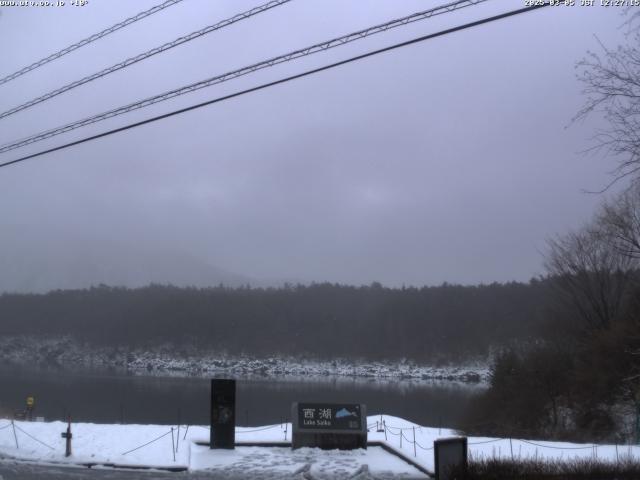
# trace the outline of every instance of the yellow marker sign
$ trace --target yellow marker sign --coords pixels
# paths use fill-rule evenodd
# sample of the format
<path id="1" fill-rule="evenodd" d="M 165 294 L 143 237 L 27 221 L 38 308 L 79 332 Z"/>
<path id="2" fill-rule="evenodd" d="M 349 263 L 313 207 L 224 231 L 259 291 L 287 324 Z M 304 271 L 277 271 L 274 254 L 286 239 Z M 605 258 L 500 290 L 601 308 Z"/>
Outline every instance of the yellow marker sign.
<path id="1" fill-rule="evenodd" d="M 29 398 L 28 396 L 26 400 L 27 406 L 32 407 L 34 404 L 34 397 L 30 396 Z"/>

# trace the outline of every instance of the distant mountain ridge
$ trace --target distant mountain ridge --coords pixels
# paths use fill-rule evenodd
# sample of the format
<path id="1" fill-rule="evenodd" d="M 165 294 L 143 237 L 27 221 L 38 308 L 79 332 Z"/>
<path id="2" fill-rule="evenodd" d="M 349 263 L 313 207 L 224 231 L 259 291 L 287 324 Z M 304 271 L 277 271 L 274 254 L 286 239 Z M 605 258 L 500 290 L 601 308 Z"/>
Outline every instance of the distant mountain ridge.
<path id="1" fill-rule="evenodd" d="M 109 251 L 87 245 L 47 245 L 46 249 L 39 248 L 35 245 L 24 244 L 16 251 L 0 253 L 0 292 L 41 293 L 52 290 L 85 288 L 101 284 L 134 288 L 154 283 L 181 286 L 207 287 L 222 284 L 232 287 L 244 285 L 262 286 L 263 282 L 218 267 L 203 259 L 181 252 L 153 249 L 143 245 L 134 247 L 110 245 Z"/>

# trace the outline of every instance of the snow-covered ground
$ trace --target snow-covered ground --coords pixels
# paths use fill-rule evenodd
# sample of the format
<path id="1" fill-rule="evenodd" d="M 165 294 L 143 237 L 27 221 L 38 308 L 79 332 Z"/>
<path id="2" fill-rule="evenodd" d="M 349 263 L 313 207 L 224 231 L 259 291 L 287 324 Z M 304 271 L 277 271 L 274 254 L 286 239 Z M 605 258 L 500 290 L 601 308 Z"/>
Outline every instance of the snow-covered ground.
<path id="1" fill-rule="evenodd" d="M 209 431 L 205 426 L 175 427 L 156 425 L 113 425 L 78 423 L 72 424 L 73 442 L 73 455 L 67 459 L 64 455 L 65 441 L 60 434 L 67 429 L 64 422 L 23 422 L 0 419 L 0 458 L 60 464 L 89 464 L 117 466 L 145 466 L 165 468 L 182 468 L 192 471 L 212 470 L 232 477 L 244 474 L 248 477 L 275 478 L 427 478 L 416 467 L 378 446 L 371 446 L 367 450 L 341 451 L 324 451 L 317 449 L 305 448 L 294 451 L 285 446 L 240 446 L 232 451 L 211 450 L 206 446 L 197 443 L 208 443 Z M 522 439 L 509 439 L 468 437 L 469 455 L 473 458 L 485 457 L 567 459 L 578 457 L 603 459 L 613 461 L 629 457 L 640 458 L 640 446 L 579 444 Z M 383 415 L 369 417 L 369 442 L 378 442 L 413 461 L 419 466 L 433 472 L 433 443 L 435 439 L 456 436 L 455 431 L 416 425 L 400 418 Z M 236 428 L 237 443 L 278 443 L 291 441 L 291 424 L 278 424 L 251 428 Z M 377 431 L 382 418 L 386 427 L 382 432 Z"/>
<path id="2" fill-rule="evenodd" d="M 240 375 L 290 376 L 307 378 L 311 376 L 349 376 L 392 379 L 448 380 L 468 382 L 483 382 L 489 378 L 488 362 L 476 362 L 463 365 L 421 365 L 410 361 L 382 362 L 340 359 L 329 361 L 296 358 L 276 357 L 256 358 L 245 356 L 234 356 L 219 352 L 204 351 L 168 345 L 157 345 L 150 349 L 130 349 L 119 347 L 99 347 L 77 341 L 69 337 L 54 338 L 21 336 L 2 336 L 0 340 L 0 364 L 29 365 L 41 364 L 49 366 L 99 368 L 117 368 L 140 374 L 161 374 L 210 376 L 214 374 Z"/>

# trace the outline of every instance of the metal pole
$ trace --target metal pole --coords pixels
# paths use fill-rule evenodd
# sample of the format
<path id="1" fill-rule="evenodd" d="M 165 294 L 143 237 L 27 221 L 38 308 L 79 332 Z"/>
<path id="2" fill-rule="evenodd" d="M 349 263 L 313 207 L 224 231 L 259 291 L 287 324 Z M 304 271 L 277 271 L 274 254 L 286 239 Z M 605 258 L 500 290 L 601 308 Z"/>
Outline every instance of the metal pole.
<path id="1" fill-rule="evenodd" d="M 415 430 L 415 426 L 413 426 L 413 439 L 414 453 L 414 457 L 417 457 L 416 445 Z"/>
<path id="2" fill-rule="evenodd" d="M 16 432 L 14 422 L 14 420 L 11 421 L 14 437 L 16 445 L 16 448 L 19 449 L 19 446 Z"/>
<path id="3" fill-rule="evenodd" d="M 175 455 L 175 451 L 174 434 L 174 429 L 175 428 L 171 427 L 172 449 L 173 459 L 174 463 L 176 460 Z"/>
<path id="4" fill-rule="evenodd" d="M 177 429 L 176 446 L 176 452 L 178 452 L 179 446 L 180 427 L 181 423 L 181 411 L 179 407 L 178 410 L 178 425 Z"/>

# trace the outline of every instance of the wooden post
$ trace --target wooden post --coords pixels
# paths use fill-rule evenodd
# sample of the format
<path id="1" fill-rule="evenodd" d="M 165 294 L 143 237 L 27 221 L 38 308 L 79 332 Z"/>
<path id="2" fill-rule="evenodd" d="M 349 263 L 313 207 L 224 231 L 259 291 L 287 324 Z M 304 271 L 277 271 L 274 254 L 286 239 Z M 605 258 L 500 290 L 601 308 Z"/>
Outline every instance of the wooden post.
<path id="1" fill-rule="evenodd" d="M 66 435 L 66 445 L 65 456 L 67 457 L 71 456 L 72 452 L 72 447 L 71 442 L 72 436 L 71 429 L 70 424 L 71 426 L 71 419 L 69 415 L 68 420 L 68 425 Z"/>
<path id="2" fill-rule="evenodd" d="M 513 439 L 509 438 L 510 446 L 511 456 L 512 462 L 514 459 L 513 448 L 512 444 L 512 440 Z"/>
<path id="3" fill-rule="evenodd" d="M 402 428 L 400 428 L 400 449 L 402 449 L 402 443 L 403 433 Z"/>
<path id="4" fill-rule="evenodd" d="M 385 441 L 389 440 L 387 438 L 387 432 L 386 421 L 383 421 L 383 425 L 385 437 Z"/>

